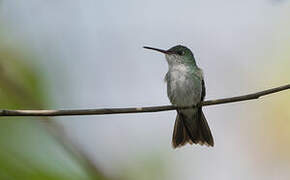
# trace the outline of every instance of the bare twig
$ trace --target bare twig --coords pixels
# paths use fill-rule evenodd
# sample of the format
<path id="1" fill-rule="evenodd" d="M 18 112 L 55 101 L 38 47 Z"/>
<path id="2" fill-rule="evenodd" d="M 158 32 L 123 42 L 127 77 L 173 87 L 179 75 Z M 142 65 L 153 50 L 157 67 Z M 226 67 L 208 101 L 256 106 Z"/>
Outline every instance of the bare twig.
<path id="1" fill-rule="evenodd" d="M 49 117 L 43 117 L 39 119 L 43 120 L 45 121 L 38 121 L 36 125 L 41 125 L 41 127 L 45 129 L 48 133 L 50 135 L 59 143 L 61 147 L 63 147 L 66 152 L 70 154 L 73 160 L 78 161 L 75 163 L 81 164 L 87 172 L 89 177 L 92 179 L 108 179 L 110 178 L 105 176 L 105 175 L 93 161 L 86 151 L 70 137 L 68 135 L 65 131 L 61 124 L 56 120 Z M 5 74 L 3 70 L 1 72 L 1 63 L 0 65 L 0 81 L 5 84 L 5 88 L 7 88 L 9 92 L 12 92 L 12 94 L 16 95 L 20 98 L 22 97 L 24 103 L 22 106 L 42 107 L 42 103 L 38 102 L 27 90 L 15 82 L 13 78 L 11 78 Z"/>
<path id="2" fill-rule="evenodd" d="M 164 111 L 175 110 L 178 108 L 191 108 L 194 106 L 188 107 L 177 107 L 172 105 L 169 105 L 165 106 L 142 107 L 132 108 L 113 108 L 91 109 L 85 109 L 63 110 L 0 110 L 0 116 L 62 116 L 85 115 L 97 115 L 112 114 L 135 113 L 156 112 L 160 111 Z M 259 97 L 274 93 L 285 90 L 290 89 L 290 84 L 285 85 L 279 87 L 266 90 L 255 93 L 239 96 L 227 98 L 213 100 L 209 100 L 201 102 L 198 106 L 206 106 L 213 105 L 230 103 L 249 100 L 256 99 L 260 98 Z"/>

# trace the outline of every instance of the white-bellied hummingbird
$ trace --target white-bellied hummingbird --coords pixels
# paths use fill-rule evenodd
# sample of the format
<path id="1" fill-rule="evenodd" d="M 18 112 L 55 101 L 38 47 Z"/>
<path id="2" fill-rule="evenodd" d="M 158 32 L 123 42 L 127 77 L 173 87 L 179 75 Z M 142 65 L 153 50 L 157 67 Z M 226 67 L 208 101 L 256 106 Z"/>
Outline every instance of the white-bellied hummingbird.
<path id="1" fill-rule="evenodd" d="M 164 50 L 146 46 L 143 48 L 154 50 L 165 54 L 166 59 L 168 63 L 169 69 L 165 77 L 165 81 L 167 82 L 167 94 L 172 104 L 178 107 L 192 106 L 195 108 L 183 109 L 178 109 L 175 123 L 173 132 L 172 143 L 173 148 L 180 147 L 187 143 L 194 144 L 192 143 L 210 146 L 214 146 L 214 141 L 210 129 L 203 113 L 201 106 L 197 106 L 200 102 L 204 100 L 205 94 L 205 85 L 202 71 L 197 65 L 193 54 L 190 49 L 186 47 L 181 45 L 177 45 L 167 50 Z"/>

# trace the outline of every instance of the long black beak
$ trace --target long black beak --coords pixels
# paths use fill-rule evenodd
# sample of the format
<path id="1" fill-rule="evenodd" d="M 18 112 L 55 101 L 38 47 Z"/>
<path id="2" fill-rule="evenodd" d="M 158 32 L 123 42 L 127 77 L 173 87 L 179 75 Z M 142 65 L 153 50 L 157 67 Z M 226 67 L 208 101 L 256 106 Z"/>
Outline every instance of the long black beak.
<path id="1" fill-rule="evenodd" d="M 166 50 L 164 50 L 156 48 L 145 46 L 142 48 L 153 50 L 166 54 L 172 54 L 170 51 Z"/>

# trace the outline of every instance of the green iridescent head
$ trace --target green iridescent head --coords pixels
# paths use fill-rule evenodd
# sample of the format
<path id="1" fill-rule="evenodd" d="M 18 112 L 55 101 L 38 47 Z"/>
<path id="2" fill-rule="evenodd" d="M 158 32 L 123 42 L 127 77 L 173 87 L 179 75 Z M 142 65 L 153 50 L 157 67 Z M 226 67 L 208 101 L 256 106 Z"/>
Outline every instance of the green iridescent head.
<path id="1" fill-rule="evenodd" d="M 165 50 L 149 47 L 145 47 L 143 48 L 154 50 L 165 54 L 166 56 L 167 62 L 168 60 L 169 65 L 183 64 L 192 65 L 196 65 L 195 59 L 193 54 L 190 49 L 186 47 L 181 45 L 177 45 L 167 50 Z"/>

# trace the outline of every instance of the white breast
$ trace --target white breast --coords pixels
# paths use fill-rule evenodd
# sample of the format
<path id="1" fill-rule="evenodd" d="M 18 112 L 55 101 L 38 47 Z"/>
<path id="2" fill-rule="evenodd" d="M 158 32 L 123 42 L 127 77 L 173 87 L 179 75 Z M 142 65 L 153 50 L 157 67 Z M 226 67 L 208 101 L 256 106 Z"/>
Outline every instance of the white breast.
<path id="1" fill-rule="evenodd" d="M 202 89 L 201 84 L 202 77 L 199 76 L 191 71 L 189 71 L 188 67 L 184 65 L 180 65 L 170 68 L 167 74 L 166 81 L 167 79 L 167 90 L 168 96 L 172 104 L 175 104 L 181 106 L 195 105 L 196 104 L 201 101 L 201 93 Z"/>

